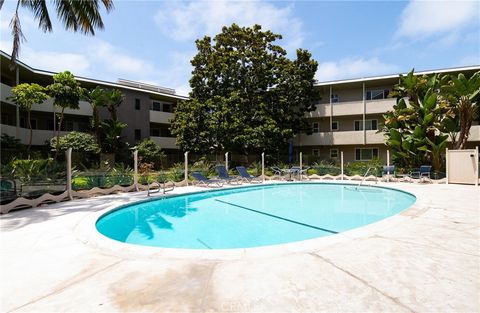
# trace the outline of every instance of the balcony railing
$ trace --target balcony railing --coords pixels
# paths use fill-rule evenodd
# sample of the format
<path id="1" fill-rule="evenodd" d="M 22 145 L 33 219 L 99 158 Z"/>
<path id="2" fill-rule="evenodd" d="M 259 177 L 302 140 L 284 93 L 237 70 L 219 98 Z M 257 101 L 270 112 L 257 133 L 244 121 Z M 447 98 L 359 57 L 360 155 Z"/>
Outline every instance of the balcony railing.
<path id="1" fill-rule="evenodd" d="M 172 119 L 173 119 L 174 115 L 173 113 L 158 111 L 150 110 L 150 122 L 157 123 L 166 124 L 170 124 Z"/>
<path id="2" fill-rule="evenodd" d="M 66 114 L 91 116 L 93 114 L 91 106 L 88 102 L 84 101 L 80 101 L 78 110 L 65 109 L 64 113 Z M 49 112 L 54 112 L 55 110 L 52 99 L 47 99 L 44 103 L 40 104 L 34 104 L 32 107 L 32 111 Z M 8 103 L 13 104 L 13 102 L 7 98 L 12 97 L 11 91 L 11 87 L 2 83 L 1 84 L 1 98 L 0 96 L 1 101 Z M 56 112 L 59 112 L 59 109 L 57 107 Z"/>
<path id="3" fill-rule="evenodd" d="M 151 136 L 150 138 L 156 143 L 163 149 L 179 149 L 179 148 L 176 144 L 176 138 L 174 137 L 161 137 Z"/>

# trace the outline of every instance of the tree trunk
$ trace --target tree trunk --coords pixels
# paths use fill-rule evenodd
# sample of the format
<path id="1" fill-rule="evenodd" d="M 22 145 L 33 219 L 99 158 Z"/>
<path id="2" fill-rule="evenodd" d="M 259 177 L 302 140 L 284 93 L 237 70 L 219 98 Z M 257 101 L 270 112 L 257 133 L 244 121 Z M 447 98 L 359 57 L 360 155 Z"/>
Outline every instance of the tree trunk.
<path id="1" fill-rule="evenodd" d="M 56 150 L 55 157 L 56 159 L 59 154 L 59 150 L 60 146 L 59 141 L 60 134 L 62 122 L 63 122 L 64 113 L 64 109 L 62 106 L 62 108 L 58 124 L 57 135 L 56 145 L 55 150 Z"/>

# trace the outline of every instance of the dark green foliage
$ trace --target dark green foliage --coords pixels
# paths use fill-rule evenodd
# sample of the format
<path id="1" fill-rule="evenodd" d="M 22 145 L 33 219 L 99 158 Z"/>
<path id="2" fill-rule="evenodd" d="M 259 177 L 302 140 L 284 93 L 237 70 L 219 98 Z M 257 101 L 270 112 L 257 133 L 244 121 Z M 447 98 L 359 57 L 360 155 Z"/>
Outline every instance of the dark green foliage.
<path id="1" fill-rule="evenodd" d="M 59 137 L 59 142 L 57 145 L 57 137 L 52 138 L 50 144 L 53 149 L 57 148 L 61 151 L 65 151 L 69 148 L 72 148 L 72 151 L 84 153 L 88 153 L 97 154 L 100 152 L 100 148 L 98 145 L 94 136 L 90 134 L 81 132 L 71 131 L 67 135 Z"/>
<path id="2" fill-rule="evenodd" d="M 151 139 L 146 138 L 140 142 L 135 148 L 138 152 L 139 159 L 140 157 L 142 162 L 153 163 L 157 169 L 162 166 L 162 161 L 165 156 L 161 149 L 162 148 Z"/>
<path id="3" fill-rule="evenodd" d="M 308 129 L 304 113 L 314 109 L 313 102 L 319 98 L 313 87 L 317 62 L 311 59 L 311 54 L 304 50 L 297 50 L 297 58 L 293 61 L 289 60 L 284 49 L 273 43 L 282 37 L 269 31 L 262 31 L 259 25 L 243 28 L 235 24 L 225 28 L 212 40 L 209 36 L 196 41 L 198 52 L 191 62 L 194 68 L 190 84 L 192 88 L 190 99 L 178 104 L 172 124 L 172 131 L 182 149 L 201 154 L 228 151 L 246 154 L 251 152 L 270 151 L 274 152 L 286 147 L 288 141 L 297 133 Z"/>

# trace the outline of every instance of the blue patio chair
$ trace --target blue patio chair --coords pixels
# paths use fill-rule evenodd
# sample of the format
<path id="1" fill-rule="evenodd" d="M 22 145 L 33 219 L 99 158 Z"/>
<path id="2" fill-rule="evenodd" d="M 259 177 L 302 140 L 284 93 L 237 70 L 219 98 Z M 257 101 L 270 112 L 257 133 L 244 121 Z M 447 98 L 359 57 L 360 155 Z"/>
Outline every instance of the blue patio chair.
<path id="1" fill-rule="evenodd" d="M 222 187 L 224 182 L 223 180 L 209 179 L 199 172 L 192 172 L 191 175 L 197 180 L 199 185 L 203 185 L 206 187 L 211 187 L 215 185 L 218 187 Z"/>
<path id="2" fill-rule="evenodd" d="M 423 165 L 417 170 L 419 171 L 413 171 L 409 173 L 410 178 L 419 179 L 422 181 L 426 181 L 424 180 L 427 179 L 431 181 L 431 170 L 432 166 L 427 165 Z"/>
<path id="3" fill-rule="evenodd" d="M 395 178 L 395 172 L 396 170 L 395 165 L 391 165 L 389 166 L 383 166 L 382 177 L 383 179 L 387 179 L 387 178 L 391 179 Z"/>
<path id="4" fill-rule="evenodd" d="M 240 179 L 237 177 L 233 177 L 229 175 L 227 170 L 225 166 L 221 165 L 217 165 L 216 168 L 218 175 L 219 178 L 224 181 L 230 184 L 241 184 L 241 179 Z"/>
<path id="5" fill-rule="evenodd" d="M 257 177 L 250 175 L 244 166 L 237 166 L 236 168 L 241 178 L 246 181 L 250 183 L 261 182 L 262 182 L 262 178 L 258 176 Z"/>

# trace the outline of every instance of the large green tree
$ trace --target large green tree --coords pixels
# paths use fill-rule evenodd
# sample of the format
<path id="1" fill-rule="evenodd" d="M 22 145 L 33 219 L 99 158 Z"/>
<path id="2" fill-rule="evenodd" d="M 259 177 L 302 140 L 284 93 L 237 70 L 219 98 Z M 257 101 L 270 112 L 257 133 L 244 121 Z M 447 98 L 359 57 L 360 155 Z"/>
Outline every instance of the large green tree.
<path id="1" fill-rule="evenodd" d="M 85 95 L 85 91 L 76 80 L 73 74 L 68 71 L 65 71 L 60 73 L 53 75 L 53 83 L 47 86 L 47 90 L 49 95 L 53 98 L 54 105 L 60 108 L 60 114 L 58 115 L 57 144 L 59 143 L 59 139 L 62 124 L 64 116 L 65 109 L 79 109 L 79 103 L 80 99 Z M 59 150 L 57 146 L 57 154 Z"/>
<path id="2" fill-rule="evenodd" d="M 103 21 L 100 12 L 101 8 L 100 3 L 102 3 L 108 13 L 113 7 L 113 0 L 51 0 L 50 2 L 54 8 L 58 17 L 66 29 L 76 32 L 93 35 L 95 34 L 95 30 L 104 28 Z M 10 23 L 12 38 L 13 36 L 13 50 L 11 54 L 12 63 L 17 58 L 22 40 L 24 40 L 24 36 L 21 27 L 19 9 L 23 7 L 31 11 L 34 15 L 34 19 L 38 21 L 38 27 L 45 32 L 51 32 L 53 28 L 50 16 L 49 7 L 46 0 L 17 0 L 16 8 Z M 2 7 L 5 0 L 0 0 L 0 10 Z"/>
<path id="3" fill-rule="evenodd" d="M 30 149 L 32 141 L 32 137 L 31 112 L 32 105 L 36 104 L 40 104 L 48 99 L 45 88 L 37 84 L 33 83 L 31 84 L 27 83 L 23 83 L 12 88 L 12 96 L 9 98 L 23 110 L 27 112 L 27 123 L 30 131 L 29 138 L 28 149 Z"/>
<path id="4" fill-rule="evenodd" d="M 191 62 L 194 67 L 190 81 L 191 91 L 189 100 L 179 103 L 176 108 L 175 117 L 172 123 L 172 133 L 176 136 L 178 144 L 185 150 L 204 154 L 228 150 L 234 152 L 245 153 L 262 151 L 273 152 L 283 148 L 294 135 L 308 128 L 304 113 L 314 109 L 313 102 L 320 97 L 313 87 L 317 65 L 308 51 L 299 49 L 295 60 L 288 59 L 285 50 L 275 43 L 282 36 L 268 31 L 262 31 L 261 26 L 243 27 L 234 24 L 229 27 L 223 27 L 222 32 L 213 39 L 207 36 L 196 41 L 198 52 Z"/>

